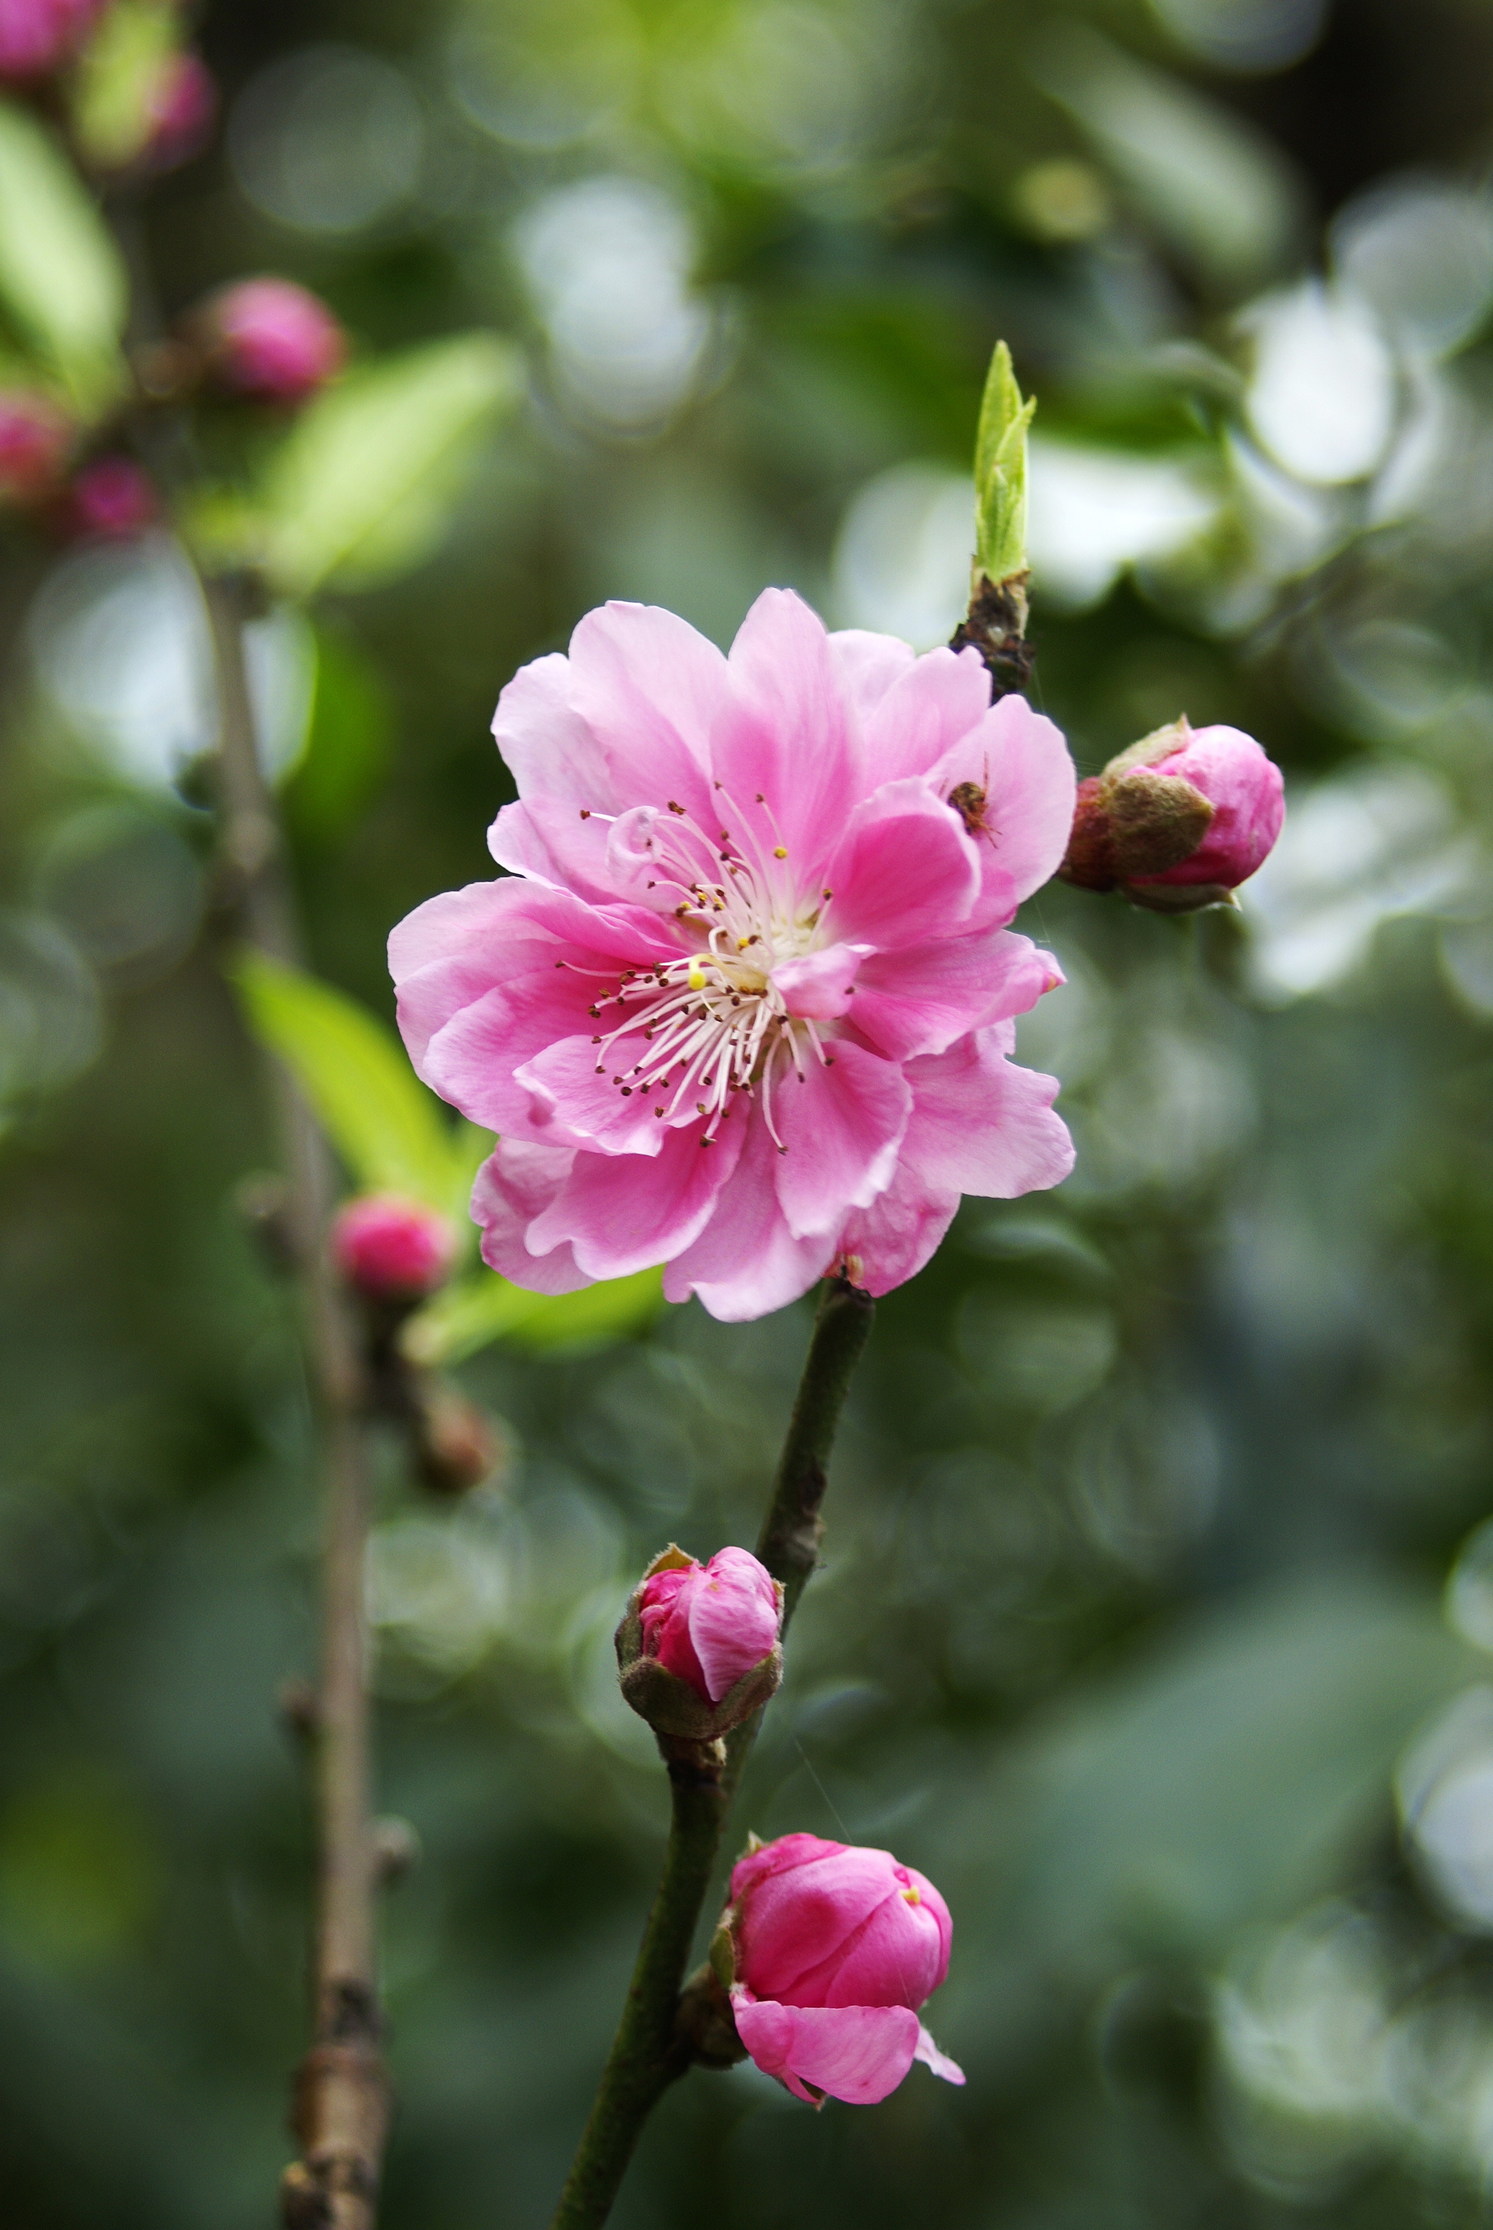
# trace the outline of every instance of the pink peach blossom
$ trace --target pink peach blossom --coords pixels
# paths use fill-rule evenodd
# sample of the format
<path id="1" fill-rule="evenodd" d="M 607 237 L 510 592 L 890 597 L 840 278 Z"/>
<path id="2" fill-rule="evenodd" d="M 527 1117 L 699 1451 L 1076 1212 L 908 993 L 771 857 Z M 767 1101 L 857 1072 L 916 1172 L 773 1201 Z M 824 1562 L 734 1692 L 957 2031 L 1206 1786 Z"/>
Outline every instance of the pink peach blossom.
<path id="1" fill-rule="evenodd" d="M 827 2095 L 855 2104 L 875 2103 L 891 2093 L 918 2058 L 946 2080 L 962 2085 L 963 2072 L 940 2051 L 919 2018 L 920 2009 L 947 1973 L 952 1931 L 947 1905 L 930 1881 L 883 1850 L 853 1847 L 797 1832 L 749 1851 L 732 1871 L 727 1916 L 734 1961 L 732 2005 L 739 2038 L 756 2064 L 810 2104 Z"/>
<path id="2" fill-rule="evenodd" d="M 1220 724 L 1195 731 L 1184 721 L 1177 723 L 1174 741 L 1142 762 L 1153 772 L 1188 781 L 1213 806 L 1213 817 L 1201 845 L 1183 862 L 1153 876 L 1138 876 L 1135 881 L 1162 885 L 1213 884 L 1232 890 L 1256 872 L 1277 841 L 1284 821 L 1284 788 L 1282 774 L 1255 739 L 1235 728 Z"/>
<path id="3" fill-rule="evenodd" d="M 705 1565 L 676 1566 L 657 1571 L 645 1582 L 638 1605 L 644 1652 L 691 1686 L 709 1703 L 718 1704 L 732 1686 L 774 1650 L 781 1618 L 781 1596 L 770 1575 L 752 1553 L 735 1546 L 718 1551 Z"/>
<path id="4" fill-rule="evenodd" d="M 667 610 L 613 603 L 582 620 L 568 650 L 524 667 L 502 694 L 493 728 L 520 790 L 489 838 L 508 877 L 432 898 L 396 928 L 389 946 L 403 1032 L 418 1073 L 477 1123 L 502 1134 L 473 1191 L 486 1262 L 522 1287 L 556 1293 L 663 1263 L 666 1295 L 738 1321 L 781 1307 L 837 1265 L 874 1294 L 910 1278 L 937 1246 L 964 1192 L 1004 1198 L 1059 1182 L 1072 1164 L 1068 1133 L 1051 1108 L 1057 1085 L 1010 1062 L 1015 1018 L 1062 978 L 1053 959 L 1005 925 L 1061 861 L 1073 814 L 1074 772 L 1060 733 L 1015 696 L 992 708 L 978 653 L 914 652 L 891 637 L 827 631 L 795 594 L 768 589 L 749 612 L 728 657 Z"/>

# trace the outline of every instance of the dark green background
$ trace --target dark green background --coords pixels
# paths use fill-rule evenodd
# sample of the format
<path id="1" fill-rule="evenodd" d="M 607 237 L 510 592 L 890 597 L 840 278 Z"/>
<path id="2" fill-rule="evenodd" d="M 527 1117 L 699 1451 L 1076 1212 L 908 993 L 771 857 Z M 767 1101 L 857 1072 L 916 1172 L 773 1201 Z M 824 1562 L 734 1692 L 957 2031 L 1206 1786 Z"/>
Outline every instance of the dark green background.
<path id="1" fill-rule="evenodd" d="M 1346 855 L 1334 904 L 1395 915 L 1304 997 L 1263 990 L 1246 918 L 1168 922 L 1054 888 L 1027 910 L 1074 978 L 1029 1041 L 1063 1076 L 1080 1169 L 1056 1196 L 967 1207 L 934 1264 L 882 1306 L 832 1482 L 828 1566 L 806 1601 L 740 1825 L 886 1842 L 945 1889 L 956 1917 L 953 1972 L 930 2020 L 972 2078 L 962 2093 L 915 2074 L 883 2108 L 808 2113 L 751 2070 L 689 2079 L 657 2115 L 616 2219 L 726 2230 L 1149 2230 L 1475 2223 L 1493 2164 L 1493 2025 L 1486 1940 L 1401 1838 L 1393 1769 L 1416 1733 L 1488 1674 L 1438 1600 L 1461 1543 L 1489 1508 L 1493 1191 L 1480 855 L 1397 903 Z M 327 0 L 214 8 L 200 28 L 228 107 L 317 40 L 382 56 L 425 106 L 427 158 L 413 193 L 348 232 L 311 231 L 256 211 L 218 146 L 148 196 L 141 222 L 167 315 L 225 276 L 277 267 L 324 291 L 364 352 L 490 323 L 529 351 L 529 400 L 496 438 L 438 555 L 384 588 L 325 599 L 317 721 L 287 798 L 315 965 L 385 1013 L 384 935 L 423 896 L 487 872 L 483 831 L 509 788 L 485 732 L 498 687 L 603 595 L 657 598 L 724 637 L 768 579 L 832 609 L 834 540 L 858 490 L 894 465 L 965 466 L 989 347 L 1006 335 L 1049 436 L 1217 461 L 1250 359 L 1240 306 L 1322 265 L 1333 214 L 1380 182 L 1419 172 L 1479 187 L 1493 152 L 1493 11 L 1473 0 L 1338 0 L 1298 60 L 1231 70 L 1176 27 L 1250 11 L 1003 1 L 446 8 Z M 0 1150 L 0 2217 L 23 2230 L 237 2230 L 270 2220 L 288 2070 L 302 2047 L 308 1827 L 299 1761 L 275 1714 L 277 1684 L 308 1667 L 317 1501 L 290 1313 L 234 1208 L 235 1186 L 270 1155 L 252 1060 L 192 904 L 206 818 L 187 796 L 132 785 L 64 725 L 36 681 L 24 614 L 55 553 L 17 526 L 0 562 L 10 661 L 2 761 L 4 903 L 72 944 L 0 949 L 0 1035 L 9 1126 Z M 384 2215 L 390 2230 L 515 2230 L 544 2221 L 608 2033 L 660 1848 L 661 1776 L 611 1690 L 608 1634 L 631 1576 L 671 1536 L 696 1553 L 752 1536 L 806 1337 L 807 1310 L 727 1328 L 689 1308 L 634 1341 L 566 1359 L 495 1347 L 462 1372 L 513 1435 L 507 1485 L 454 1512 L 384 1480 L 379 1533 L 381 1806 L 415 1824 L 424 1858 L 387 1901 L 385 1957 L 397 2110 Z M 1348 489 L 1334 530 L 1293 568 L 1221 526 L 1206 580 L 1126 579 L 1084 613 L 1036 600 L 1039 693 L 1086 770 L 1178 710 L 1259 733 L 1294 785 L 1419 770 L 1464 848 L 1489 824 L 1492 362 L 1477 319 L 1433 376 L 1461 413 L 1456 469 L 1387 520 Z M 686 214 L 715 354 L 662 423 L 607 428 L 568 396 L 509 232 L 516 215 L 574 179 L 644 178 Z M 1177 224 L 1052 93 L 1074 25 L 1093 26 L 1193 109 L 1199 182 L 1241 128 L 1282 219 L 1252 262 Z M 572 121 L 524 144 L 478 125 L 453 94 L 452 38 L 477 29 L 522 116 L 553 95 Z M 1088 233 L 1054 240 L 1031 166 L 1082 162 Z M 1458 1771 L 1493 1750 L 1474 1699 L 1443 1734 Z M 1207 581 L 1249 589 L 1230 619 Z M 1398 408 L 1425 367 L 1406 344 Z"/>

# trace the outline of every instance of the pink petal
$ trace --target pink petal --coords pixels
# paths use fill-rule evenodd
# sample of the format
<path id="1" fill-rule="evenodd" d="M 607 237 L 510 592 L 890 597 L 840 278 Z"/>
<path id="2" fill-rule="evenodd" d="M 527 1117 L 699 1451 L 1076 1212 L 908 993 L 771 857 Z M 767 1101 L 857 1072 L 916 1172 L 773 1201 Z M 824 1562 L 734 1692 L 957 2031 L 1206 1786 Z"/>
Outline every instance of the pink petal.
<path id="1" fill-rule="evenodd" d="M 482 1228 L 481 1255 L 488 1266 L 526 1290 L 554 1294 L 578 1290 L 593 1281 L 576 1264 L 570 1247 L 561 1245 L 542 1257 L 529 1253 L 524 1234 L 566 1180 L 575 1155 L 570 1152 L 503 1140 L 477 1174 L 471 1204 L 473 1218 Z"/>
<path id="2" fill-rule="evenodd" d="M 836 938 L 862 940 L 883 948 L 902 948 L 937 934 L 953 934 L 968 914 L 980 887 L 980 860 L 956 813 L 920 778 L 887 783 L 856 808 L 825 872 L 833 897 L 825 911 L 826 926 Z"/>
<path id="3" fill-rule="evenodd" d="M 654 1125 L 661 1144 L 651 1160 L 634 1154 L 577 1153 L 567 1181 L 529 1230 L 528 1244 L 542 1253 L 561 1243 L 569 1245 L 579 1266 L 593 1279 L 619 1278 L 664 1261 L 694 1240 L 711 1216 L 717 1196 L 739 1157 L 744 1124 L 725 1122 L 712 1145 L 702 1146 L 700 1128 L 672 1129 Z"/>
<path id="4" fill-rule="evenodd" d="M 737 1907 L 742 1980 L 758 1995 L 795 2003 L 821 1995 L 805 1986 L 806 1978 L 818 1975 L 901 1886 L 890 1853 L 874 1848 L 840 1845 L 795 1837 L 786 1855 L 782 1843 L 770 1844 L 771 1862 L 755 1875 L 748 1860 L 733 1871 L 732 1895 Z"/>
<path id="5" fill-rule="evenodd" d="M 807 888 L 843 825 L 846 797 L 854 794 L 853 771 L 845 713 L 826 633 L 818 617 L 791 590 L 767 589 L 755 600 L 732 645 L 730 664 L 737 710 L 717 731 L 713 752 L 714 771 L 726 794 L 732 819 L 743 816 L 764 849 L 785 844 L 795 870 Z"/>
<path id="6" fill-rule="evenodd" d="M 926 2027 L 920 2024 L 914 2057 L 928 2066 L 935 2076 L 962 2087 L 967 2080 L 961 2068 L 949 2057 L 940 2051 Z"/>
<path id="7" fill-rule="evenodd" d="M 491 731 L 523 797 L 546 797 L 604 812 L 613 808 L 614 797 L 603 745 L 575 707 L 570 662 L 560 653 L 551 653 L 521 668 L 501 692 Z"/>
<path id="8" fill-rule="evenodd" d="M 960 784 L 971 781 L 987 793 L 983 816 L 988 833 L 973 839 L 980 854 L 991 919 L 1001 907 L 1014 912 L 1014 905 L 1050 880 L 1064 856 L 1071 833 L 1077 778 L 1064 738 L 1052 722 L 1034 712 L 1022 697 L 1011 694 L 987 711 L 982 722 L 947 754 L 928 779 L 942 797 Z"/>
<path id="9" fill-rule="evenodd" d="M 829 1249 L 824 1238 L 795 1239 L 777 1202 L 775 1180 L 779 1156 L 758 1114 L 753 1112 L 739 1165 L 720 1193 L 712 1218 L 697 1240 L 665 1267 L 665 1296 L 672 1302 L 684 1302 L 693 1293 L 712 1316 L 727 1322 L 750 1321 L 786 1305 L 808 1290 L 829 1267 Z"/>
<path id="10" fill-rule="evenodd" d="M 737 1680 L 768 1656 L 777 1640 L 780 1618 L 778 1601 L 769 1576 L 750 1553 L 739 1549 L 719 1551 L 706 1568 L 688 1604 L 689 1632 L 710 1700 L 717 1703 Z"/>
<path id="11" fill-rule="evenodd" d="M 961 1197 L 956 1189 L 934 1189 L 914 1171 L 902 1165 L 889 1188 L 865 1209 L 852 1213 L 843 1228 L 834 1252 L 848 1264 L 853 1282 L 877 1298 L 911 1279 L 931 1259 L 955 1218 Z"/>
<path id="12" fill-rule="evenodd" d="M 916 656 L 910 645 L 895 637 L 864 630 L 838 630 L 827 635 L 829 650 L 841 695 L 855 728 L 863 740 L 876 710 L 891 687 L 913 664 Z"/>
<path id="13" fill-rule="evenodd" d="M 903 1154 L 907 1168 L 932 1191 L 944 1190 L 995 1198 L 1010 1198 L 1060 1183 L 1071 1171 L 1075 1152 L 1065 1125 L 1051 1108 L 1059 1087 L 1055 1079 L 1025 1069 L 1005 1058 L 999 1026 L 973 1033 L 943 1054 L 910 1064 L 906 1072 L 915 1100 Z"/>
<path id="14" fill-rule="evenodd" d="M 730 684 L 726 662 L 719 650 L 679 617 L 659 607 L 613 602 L 584 616 L 575 629 L 570 643 L 571 700 L 605 748 L 611 792 L 619 809 L 643 803 L 663 810 L 672 798 L 704 827 L 714 814 L 708 760 L 711 731 L 729 702 Z"/>
<path id="15" fill-rule="evenodd" d="M 865 781 L 869 788 L 904 777 L 930 774 L 958 744 L 981 728 L 991 711 L 989 678 L 977 651 L 970 647 L 957 654 L 945 647 L 927 652 L 906 668 L 881 698 L 866 723 L 864 751 Z"/>
<path id="16" fill-rule="evenodd" d="M 776 1195 L 791 1232 L 799 1238 L 835 1233 L 850 1208 L 866 1206 L 890 1183 L 913 1102 L 901 1070 L 845 1038 L 832 1040 L 826 1064 L 809 1059 L 801 1078 L 780 1061 L 774 1065 L 771 1087 L 772 1117 L 785 1151 L 777 1158 Z"/>
<path id="17" fill-rule="evenodd" d="M 656 1156 L 673 1130 L 653 1115 L 653 1095 L 615 1083 L 613 1077 L 625 1077 L 648 1051 L 640 1029 L 606 1047 L 595 1047 L 588 1033 L 549 1042 L 514 1072 L 513 1082 L 529 1096 L 531 1127 L 552 1127 L 556 1143 L 575 1144 L 605 1155 Z"/>
<path id="18" fill-rule="evenodd" d="M 903 1888 L 894 1886 L 847 1940 L 836 1947 L 819 1965 L 800 1976 L 784 1995 L 796 2002 L 832 2005 L 896 2005 L 920 2007 L 944 1979 L 948 1963 L 936 1916 L 919 1902 L 912 1903 Z"/>
<path id="19" fill-rule="evenodd" d="M 844 1013 L 849 1005 L 852 988 L 867 948 L 838 944 L 781 964 L 772 971 L 772 980 L 792 1015 L 816 1019 L 831 1019 Z"/>
<path id="20" fill-rule="evenodd" d="M 863 963 L 855 981 L 852 1009 L 856 1027 L 882 1052 L 899 1061 L 943 1051 L 958 1037 L 992 1018 L 1028 1011 L 1043 993 L 1063 979 L 1055 961 L 1025 939 L 1002 929 L 986 929 L 970 935 L 936 939 L 896 952 L 873 954 Z"/>
<path id="21" fill-rule="evenodd" d="M 597 903 L 619 895 L 608 876 L 607 851 L 610 817 L 588 809 L 584 817 L 572 800 L 538 796 L 503 807 L 488 832 L 488 848 L 497 864 L 517 875 L 529 877 Z"/>
<path id="22" fill-rule="evenodd" d="M 806 2086 L 851 2104 L 874 2104 L 889 2095 L 909 2073 L 920 2035 L 917 2015 L 905 2007 L 796 2008 L 754 2001 L 733 1992 L 733 2010 L 739 2037 L 758 2066 L 783 2081 L 798 2097 L 810 2097 Z"/>

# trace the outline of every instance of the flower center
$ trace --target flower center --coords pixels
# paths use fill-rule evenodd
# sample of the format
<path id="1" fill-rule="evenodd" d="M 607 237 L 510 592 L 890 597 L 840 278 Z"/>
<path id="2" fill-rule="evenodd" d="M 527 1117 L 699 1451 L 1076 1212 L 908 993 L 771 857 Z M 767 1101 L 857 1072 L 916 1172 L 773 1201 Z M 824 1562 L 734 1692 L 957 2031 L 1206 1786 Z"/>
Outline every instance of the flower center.
<path id="1" fill-rule="evenodd" d="M 671 1124 L 702 1119 L 701 1145 L 712 1143 L 738 1092 L 759 1105 L 773 1142 L 785 1153 L 774 1114 L 774 1095 L 791 1073 L 802 1079 L 809 1059 L 832 1063 L 815 1022 L 791 1015 L 771 971 L 823 944 L 819 916 L 830 891 L 801 892 L 785 845 L 759 842 L 746 815 L 734 814 L 744 838 L 721 827 L 713 841 L 683 808 L 671 800 L 666 816 L 648 814 L 632 841 L 649 890 L 680 894 L 672 913 L 695 938 L 695 948 L 671 960 L 623 971 L 614 990 L 596 999 L 588 1012 L 612 1026 L 595 1034 L 596 1074 L 609 1074 L 620 1094 L 653 1094 L 655 1117 Z M 628 1066 L 614 1065 L 614 1048 L 641 1035 L 647 1049 Z"/>

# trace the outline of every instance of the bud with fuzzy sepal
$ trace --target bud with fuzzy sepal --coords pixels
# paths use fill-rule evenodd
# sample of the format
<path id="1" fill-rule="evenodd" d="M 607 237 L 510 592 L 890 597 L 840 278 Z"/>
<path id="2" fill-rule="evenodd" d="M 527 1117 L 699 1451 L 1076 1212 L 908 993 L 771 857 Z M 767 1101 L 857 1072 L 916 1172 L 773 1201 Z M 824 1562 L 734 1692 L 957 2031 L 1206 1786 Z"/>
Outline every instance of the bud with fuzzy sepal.
<path id="1" fill-rule="evenodd" d="M 747 1719 L 769 1699 L 781 1681 L 782 1588 L 747 1550 L 728 1546 L 702 1565 L 672 1544 L 649 1567 L 632 1596 L 615 1638 L 623 1697 L 660 1736 L 693 1743 L 711 1743 Z"/>
<path id="2" fill-rule="evenodd" d="M 306 400 L 340 372 L 346 356 L 346 339 L 340 323 L 318 296 L 290 280 L 267 276 L 233 283 L 211 298 L 193 320 L 209 369 L 219 385 L 234 394 L 289 407 Z"/>
<path id="3" fill-rule="evenodd" d="M 1240 730 L 1220 725 L 1194 731 L 1184 716 L 1114 757 L 1099 776 L 1080 782 L 1069 849 L 1058 872 L 1063 880 L 1097 892 L 1117 891 L 1135 904 L 1160 912 L 1188 912 L 1230 901 L 1233 890 L 1257 870 L 1277 841 L 1284 818 L 1283 777 L 1258 743 Z"/>
<path id="4" fill-rule="evenodd" d="M 339 1209 L 332 1225 L 332 1252 L 346 1283 L 368 1300 L 409 1307 L 436 1291 L 448 1277 L 455 1254 L 455 1236 L 448 1219 L 421 1202 L 394 1194 L 366 1194 L 350 1200 Z"/>

